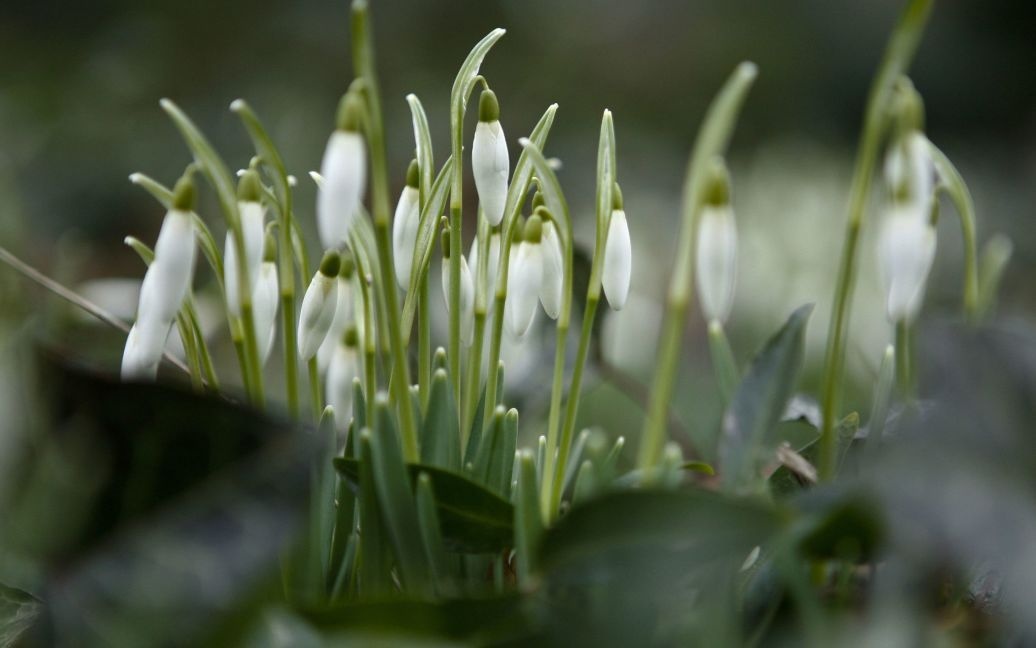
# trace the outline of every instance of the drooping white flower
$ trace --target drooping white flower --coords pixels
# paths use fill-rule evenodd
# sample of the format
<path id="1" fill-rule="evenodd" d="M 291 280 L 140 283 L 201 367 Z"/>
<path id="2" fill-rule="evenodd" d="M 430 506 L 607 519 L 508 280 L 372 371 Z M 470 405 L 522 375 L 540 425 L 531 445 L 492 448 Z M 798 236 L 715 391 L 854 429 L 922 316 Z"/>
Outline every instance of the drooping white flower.
<path id="1" fill-rule="evenodd" d="M 495 293 L 497 286 L 497 279 L 499 275 L 501 246 L 501 235 L 499 229 L 495 229 L 490 232 L 488 240 L 488 245 L 489 253 L 487 261 L 487 284 L 490 297 Z M 468 257 L 468 265 L 476 275 L 478 271 L 479 255 L 480 248 L 477 236 L 472 242 Z"/>
<path id="2" fill-rule="evenodd" d="M 465 346 L 470 346 L 473 341 L 474 323 L 474 284 L 472 274 L 466 258 L 462 254 L 460 261 L 460 332 L 461 343 Z M 448 314 L 450 311 L 449 296 L 450 274 L 450 264 L 449 257 L 444 256 L 442 262 L 442 288 Z M 448 250 L 448 232 L 443 232 L 444 250 Z"/>
<path id="3" fill-rule="evenodd" d="M 902 205 L 908 205 L 917 210 L 919 218 L 927 218 L 930 205 L 935 187 L 935 172 L 928 141 L 924 134 L 917 130 L 912 130 L 899 139 L 889 148 L 885 160 L 884 171 L 886 182 L 890 188 L 894 201 Z"/>
<path id="4" fill-rule="evenodd" d="M 613 310 L 622 310 L 629 293 L 631 281 L 632 259 L 631 242 L 621 192 L 616 184 L 613 188 L 613 206 L 609 222 L 602 271 L 602 285 L 609 304 Z"/>
<path id="5" fill-rule="evenodd" d="M 890 320 L 895 323 L 914 320 L 919 312 L 922 304 L 927 278 L 933 263 L 936 247 L 936 231 L 928 218 L 920 218 L 912 205 L 894 205 L 887 212 L 879 234 L 878 249 L 879 259 L 887 300 L 887 314 Z"/>
<path id="6" fill-rule="evenodd" d="M 276 322 L 280 298 L 278 270 L 275 261 L 276 248 L 272 235 L 266 235 L 263 259 L 260 265 L 253 294 L 253 306 L 255 327 L 261 366 L 265 364 L 271 352 L 276 332 Z"/>
<path id="7" fill-rule="evenodd" d="M 499 121 L 499 105 L 494 92 L 487 89 L 482 92 L 479 103 L 479 121 L 475 131 L 472 149 L 472 167 L 474 179 L 480 203 L 487 221 L 493 226 L 499 225 L 503 217 L 507 191 L 509 168 L 509 160 L 506 139 Z"/>
<path id="8" fill-rule="evenodd" d="M 337 128 L 329 138 L 321 166 L 323 182 L 318 191 L 317 208 L 317 225 L 322 246 L 326 249 L 332 249 L 346 242 L 351 225 L 363 198 L 366 183 L 367 165 L 364 137 L 359 133 L 360 111 L 357 98 L 347 93 L 339 107 Z"/>
<path id="9" fill-rule="evenodd" d="M 395 212 L 393 224 L 393 255 L 396 277 L 401 288 L 405 291 L 409 288 L 410 276 L 413 263 L 413 258 L 420 219 L 419 192 L 418 186 L 419 178 L 418 166 L 416 160 L 411 162 L 407 175 L 406 185 L 402 191 Z"/>
<path id="10" fill-rule="evenodd" d="M 539 298 L 545 313 L 552 319 L 558 319 L 562 304 L 564 273 L 564 264 L 562 246 L 556 225 L 544 208 L 539 208 L 544 210 L 540 217 L 545 215 L 542 232 L 541 246 L 543 261 L 543 272 L 542 281 L 539 293 Z"/>
<path id="11" fill-rule="evenodd" d="M 353 283 L 355 272 L 355 262 L 351 254 L 347 251 L 341 256 L 341 266 L 337 280 L 337 299 L 334 317 L 326 337 L 319 347 L 317 355 L 319 372 L 326 372 L 335 350 L 347 328 L 354 321 L 354 296 Z"/>
<path id="12" fill-rule="evenodd" d="M 517 253 L 508 276 L 508 293 L 505 305 L 505 323 L 510 333 L 516 337 L 523 336 L 528 330 L 534 318 L 543 279 L 542 226 L 541 218 L 534 213 L 526 224 L 522 240 L 518 247 Z"/>
<path id="13" fill-rule="evenodd" d="M 715 321 L 725 325 L 732 307 L 737 273 L 737 254 L 738 238 L 733 209 L 729 204 L 721 205 L 706 204 L 701 210 L 697 241 L 696 264 L 696 281 L 702 310 L 707 322 Z"/>
<path id="14" fill-rule="evenodd" d="M 316 354 L 319 347 L 326 337 L 333 321 L 337 303 L 337 278 L 340 268 L 340 258 L 336 251 L 330 250 L 325 255 L 306 292 L 301 307 L 298 326 L 299 357 L 304 361 L 312 359 Z"/>
<path id="15" fill-rule="evenodd" d="M 173 204 L 165 216 L 154 250 L 154 258 L 149 266 L 142 283 L 135 324 L 128 337 L 123 359 L 122 372 L 123 379 L 154 379 L 170 329 L 191 284 L 195 257 L 195 238 L 191 213 L 194 202 L 194 189 L 190 178 L 185 176 L 177 184 L 174 191 Z"/>
<path id="16" fill-rule="evenodd" d="M 246 260 L 247 280 L 253 294 L 263 259 L 265 236 L 265 210 L 260 201 L 260 181 L 257 173 L 253 169 L 243 171 L 238 187 L 238 210 Z M 232 231 L 228 230 L 225 241 L 224 254 L 224 284 L 226 300 L 229 312 L 235 317 L 240 317 L 240 292 L 245 282 L 241 280 L 237 257 L 237 247 Z"/>
<path id="17" fill-rule="evenodd" d="M 347 428 L 352 417 L 353 391 L 354 380 L 359 376 L 359 361 L 356 349 L 358 338 L 355 328 L 349 327 L 338 338 L 329 364 L 325 386 L 325 392 L 326 402 L 334 408 L 335 420 L 339 428 Z"/>

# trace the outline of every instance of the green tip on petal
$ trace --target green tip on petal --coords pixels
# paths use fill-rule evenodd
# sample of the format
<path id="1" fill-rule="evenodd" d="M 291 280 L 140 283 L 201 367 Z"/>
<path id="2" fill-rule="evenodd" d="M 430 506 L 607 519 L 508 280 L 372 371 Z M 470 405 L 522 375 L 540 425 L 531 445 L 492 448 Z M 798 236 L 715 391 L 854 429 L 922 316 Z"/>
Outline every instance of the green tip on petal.
<path id="1" fill-rule="evenodd" d="M 441 233 L 441 240 L 442 254 L 444 259 L 450 259 L 450 231 L 448 228 L 444 228 Z"/>
<path id="2" fill-rule="evenodd" d="M 346 327 L 343 336 L 343 341 L 346 347 L 350 348 L 354 348 L 358 346 L 358 334 L 355 325 L 351 324 Z"/>
<path id="3" fill-rule="evenodd" d="M 327 277 L 335 277 L 338 275 L 341 265 L 341 258 L 337 251 L 333 250 L 328 250 L 323 257 L 319 269 L 320 273 Z"/>
<path id="4" fill-rule="evenodd" d="M 406 183 L 408 187 L 417 188 L 419 184 L 419 168 L 417 160 L 413 159 L 409 164 L 406 177 Z"/>
<path id="5" fill-rule="evenodd" d="M 534 195 L 532 201 L 532 209 L 535 210 L 539 207 L 545 206 L 545 199 L 541 191 L 537 191 Z"/>
<path id="6" fill-rule="evenodd" d="M 525 219 L 519 214 L 512 230 L 511 239 L 512 245 L 520 243 L 523 239 L 523 233 L 525 225 Z"/>
<path id="7" fill-rule="evenodd" d="M 242 202 L 259 202 L 261 194 L 261 186 L 258 174 L 255 170 L 250 168 L 241 175 L 238 185 L 237 192 L 238 200 Z"/>
<path id="8" fill-rule="evenodd" d="M 542 235 L 543 220 L 538 213 L 533 213 L 526 223 L 524 229 L 524 240 L 533 243 L 540 243 Z"/>
<path id="9" fill-rule="evenodd" d="M 186 174 L 179 179 L 175 185 L 173 192 L 172 207 L 177 210 L 190 212 L 194 210 L 196 199 L 196 192 L 193 180 L 190 174 Z"/>
<path id="10" fill-rule="evenodd" d="M 336 126 L 338 130 L 350 132 L 359 132 L 361 127 L 362 107 L 359 96 L 352 92 L 347 92 L 342 98 L 339 103 L 336 119 Z"/>
<path id="11" fill-rule="evenodd" d="M 612 210 L 623 210 L 624 208 L 623 196 L 618 183 L 613 183 L 612 194 Z"/>
<path id="12" fill-rule="evenodd" d="M 713 206 L 724 206 L 730 204 L 730 179 L 728 170 L 722 159 L 717 157 L 711 162 L 705 193 L 705 204 Z"/>
<path id="13" fill-rule="evenodd" d="M 267 262 L 272 262 L 276 261 L 276 243 L 275 238 L 271 232 L 267 231 L 264 236 L 263 256 L 263 260 Z"/>
<path id="14" fill-rule="evenodd" d="M 496 95 L 492 90 L 487 89 L 482 91 L 479 102 L 479 121 L 489 123 L 499 121 L 499 116 L 500 112 L 499 105 Z"/>
<path id="15" fill-rule="evenodd" d="M 905 133 L 924 130 L 925 113 L 923 99 L 909 78 L 902 75 L 896 82 L 895 91 L 895 97 L 893 101 L 893 112 L 900 133 Z"/>
<path id="16" fill-rule="evenodd" d="M 347 280 L 351 279 L 355 271 L 356 267 L 355 260 L 351 251 L 347 250 L 340 255 L 341 262 L 340 265 L 339 276 Z"/>
<path id="17" fill-rule="evenodd" d="M 539 217 L 543 223 L 552 222 L 554 221 L 554 217 L 550 211 L 546 206 L 539 206 L 535 208 L 533 214 Z"/>

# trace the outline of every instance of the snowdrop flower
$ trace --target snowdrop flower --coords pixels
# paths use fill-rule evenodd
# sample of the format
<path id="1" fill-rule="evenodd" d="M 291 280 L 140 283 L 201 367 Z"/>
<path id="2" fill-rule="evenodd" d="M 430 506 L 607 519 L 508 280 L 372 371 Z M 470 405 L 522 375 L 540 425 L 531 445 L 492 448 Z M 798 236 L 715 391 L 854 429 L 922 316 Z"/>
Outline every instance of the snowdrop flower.
<path id="1" fill-rule="evenodd" d="M 330 249 L 324 256 L 319 269 L 311 281 L 302 302 L 298 326 L 299 357 L 304 361 L 312 359 L 316 354 L 319 347 L 326 337 L 333 321 L 337 303 L 337 279 L 341 263 L 338 253 Z"/>
<path id="2" fill-rule="evenodd" d="M 602 269 L 602 285 L 610 306 L 614 310 L 621 310 L 627 299 L 631 282 L 632 259 L 631 244 L 626 217 L 623 207 L 623 199 L 619 186 L 615 184 L 612 192 L 613 200 L 612 211 L 609 222 Z"/>
<path id="3" fill-rule="evenodd" d="M 404 291 L 408 290 L 420 217 L 419 194 L 418 184 L 419 178 L 419 170 L 416 160 L 412 160 L 407 173 L 406 185 L 402 191 L 395 212 L 393 224 L 393 255 L 396 277 L 399 285 Z"/>
<path id="4" fill-rule="evenodd" d="M 557 226 L 548 210 L 544 207 L 540 207 L 535 210 L 543 221 L 541 245 L 543 261 L 543 275 L 539 295 L 539 299 L 546 314 L 552 319 L 557 319 L 561 311 L 564 274 L 564 265 L 561 241 L 557 230 Z"/>
<path id="5" fill-rule="evenodd" d="M 717 163 L 707 193 L 705 203 L 702 207 L 698 226 L 696 252 L 696 279 L 701 307 L 706 320 L 711 323 L 725 324 L 732 308 L 737 271 L 737 256 L 738 238 L 734 214 L 730 201 L 729 175 L 722 163 Z"/>
<path id="6" fill-rule="evenodd" d="M 493 226 L 499 225 L 502 220 L 507 191 L 509 168 L 509 160 L 506 139 L 499 121 L 499 106 L 495 93 L 487 89 L 481 93 L 479 104 L 479 121 L 475 131 L 472 149 L 472 166 L 474 179 L 480 203 L 487 221 Z"/>
<path id="7" fill-rule="evenodd" d="M 245 252 L 249 286 L 254 286 L 263 260 L 265 233 L 264 223 L 265 211 L 260 201 L 260 188 L 258 174 L 250 169 L 242 173 L 238 188 L 238 208 Z M 240 287 L 243 283 L 239 277 L 236 246 L 231 231 L 227 231 L 224 252 L 224 282 L 228 309 L 233 316 L 240 317 Z"/>
<path id="8" fill-rule="evenodd" d="M 463 254 L 460 259 L 460 270 L 461 274 L 460 281 L 460 331 L 461 343 L 465 346 L 469 346 L 473 343 L 474 323 L 474 286 L 471 271 L 468 263 Z M 450 309 L 449 291 L 450 279 L 449 244 L 450 231 L 444 228 L 441 240 L 443 252 L 442 263 L 442 288 L 448 314 Z"/>
<path id="9" fill-rule="evenodd" d="M 321 243 L 325 249 L 335 248 L 346 242 L 352 222 L 362 201 L 366 183 L 367 165 L 364 139 L 360 131 L 361 108 L 357 97 L 348 92 L 342 99 L 338 111 L 337 128 L 328 141 L 321 167 L 323 182 L 318 191 L 317 208 L 317 224 Z"/>
<path id="10" fill-rule="evenodd" d="M 910 130 L 890 148 L 886 157 L 884 168 L 885 179 L 896 201 L 915 209 L 919 218 L 923 219 L 928 217 L 931 200 L 935 187 L 935 172 L 929 149 L 929 141 L 919 130 Z"/>
<path id="11" fill-rule="evenodd" d="M 272 349 L 276 331 L 276 318 L 280 299 L 279 290 L 278 270 L 276 264 L 276 245 L 272 235 L 266 233 L 263 257 L 257 275 L 253 292 L 253 306 L 256 337 L 259 346 L 260 366 L 264 366 Z"/>
<path id="12" fill-rule="evenodd" d="M 355 327 L 349 326 L 335 341 L 335 348 L 329 365 L 326 382 L 326 402 L 333 407 L 336 421 L 339 428 L 343 429 L 347 428 L 352 417 L 353 384 L 355 379 L 359 376 L 359 364 L 357 352 L 358 336 Z"/>
<path id="13" fill-rule="evenodd" d="M 166 214 L 154 250 L 155 256 L 146 273 L 141 288 L 136 321 L 127 340 L 123 358 L 121 376 L 125 379 L 154 379 L 170 329 L 190 286 L 195 258 L 195 239 L 191 212 L 194 204 L 194 187 L 189 175 L 179 180 L 174 190 L 173 204 Z"/>
<path id="14" fill-rule="evenodd" d="M 521 337 L 527 332 L 533 320 L 543 280 L 543 261 L 542 244 L 543 224 L 540 216 L 535 213 L 526 222 L 521 242 L 508 277 L 508 295 L 505 304 L 505 323 L 510 333 L 516 337 Z"/>
<path id="15" fill-rule="evenodd" d="M 887 315 L 893 323 L 913 321 L 919 313 L 923 299 L 926 281 L 933 262 L 936 248 L 936 230 L 927 218 L 919 218 L 914 208 L 908 204 L 890 207 L 880 230 L 878 244 L 879 260 L 887 298 Z"/>
<path id="16" fill-rule="evenodd" d="M 499 228 L 493 228 L 489 235 L 488 242 L 489 255 L 487 259 L 487 285 L 490 296 L 495 293 L 500 261 L 501 244 L 501 234 Z M 468 257 L 468 265 L 474 274 L 478 272 L 479 254 L 479 242 L 477 236 L 472 242 Z"/>
<path id="17" fill-rule="evenodd" d="M 335 350 L 347 328 L 354 319 L 354 301 L 353 278 L 355 274 L 355 262 L 351 253 L 347 250 L 340 256 L 341 262 L 337 282 L 337 299 L 334 317 L 326 337 L 319 347 L 317 355 L 319 371 L 323 372 L 327 370 Z"/>

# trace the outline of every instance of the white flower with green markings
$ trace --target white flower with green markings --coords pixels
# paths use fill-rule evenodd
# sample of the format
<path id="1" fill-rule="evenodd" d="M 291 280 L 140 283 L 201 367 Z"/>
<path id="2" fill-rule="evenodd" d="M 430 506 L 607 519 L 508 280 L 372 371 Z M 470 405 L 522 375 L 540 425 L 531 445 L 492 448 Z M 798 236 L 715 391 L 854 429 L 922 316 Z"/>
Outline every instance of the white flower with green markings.
<path id="1" fill-rule="evenodd" d="M 341 262 L 338 253 L 330 249 L 323 257 L 319 270 L 314 276 L 304 296 L 299 317 L 298 330 L 298 346 L 300 358 L 304 361 L 312 359 L 327 336 L 334 319 L 337 304 L 338 290 L 337 280 Z"/>
<path id="2" fill-rule="evenodd" d="M 323 182 L 318 191 L 317 204 L 317 223 L 321 244 L 326 249 L 337 248 L 347 241 L 351 225 L 356 216 L 364 195 L 367 175 L 367 163 L 364 136 L 360 133 L 361 113 L 359 98 L 348 93 L 342 98 L 338 112 L 337 127 L 330 137 L 324 155 L 320 172 Z"/>
<path id="3" fill-rule="evenodd" d="M 474 336 L 474 284 L 472 274 L 468 263 L 465 257 L 461 254 L 460 262 L 460 341 L 465 346 L 471 346 Z M 450 230 L 443 230 L 442 237 L 443 256 L 442 261 L 442 289 L 448 314 L 450 309 L 449 300 L 450 270 L 449 243 Z"/>
<path id="4" fill-rule="evenodd" d="M 706 321 L 712 323 L 725 324 L 732 310 L 737 274 L 738 237 L 734 213 L 730 200 L 729 176 L 722 162 L 717 162 L 706 193 L 705 203 L 701 208 L 698 227 L 696 253 L 696 280 L 700 304 Z"/>
<path id="5" fill-rule="evenodd" d="M 543 259 L 542 246 L 543 224 L 541 217 L 535 213 L 526 222 L 520 243 L 508 277 L 507 298 L 505 305 L 505 324 L 509 332 L 516 337 L 524 336 L 533 321 L 543 281 Z"/>
<path id="6" fill-rule="evenodd" d="M 414 251 L 420 219 L 419 188 L 419 171 L 416 159 L 410 163 L 407 173 L 406 185 L 402 191 L 396 208 L 393 223 L 393 258 L 396 277 L 400 287 L 405 291 L 409 289 L 410 276 L 412 268 Z"/>
<path id="7" fill-rule="evenodd" d="M 479 200 L 486 219 L 494 227 L 502 222 L 508 186 L 509 166 L 508 150 L 505 136 L 499 121 L 499 104 L 494 92 L 487 89 L 481 93 L 479 104 L 479 120 L 474 135 L 472 149 L 472 169 Z"/>
<path id="8" fill-rule="evenodd" d="M 616 183 L 612 190 L 613 204 L 609 222 L 602 269 L 602 285 L 610 307 L 614 310 L 622 310 L 627 300 L 631 283 L 632 261 L 631 243 L 623 201 L 622 193 Z"/>

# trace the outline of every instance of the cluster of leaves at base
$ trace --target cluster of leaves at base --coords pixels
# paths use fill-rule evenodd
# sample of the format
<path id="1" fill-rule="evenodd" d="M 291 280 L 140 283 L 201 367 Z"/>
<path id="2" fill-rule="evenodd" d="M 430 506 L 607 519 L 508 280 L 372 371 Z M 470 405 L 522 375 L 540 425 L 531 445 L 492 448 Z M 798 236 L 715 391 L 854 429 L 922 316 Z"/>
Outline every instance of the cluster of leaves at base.
<path id="1" fill-rule="evenodd" d="M 829 645 L 880 640 L 916 645 L 943 639 L 1028 642 L 1036 637 L 1029 608 L 1035 594 L 1036 446 L 1027 428 L 1036 415 L 1036 333 L 1006 326 L 967 331 L 951 324 L 931 327 L 921 335 L 925 402 L 893 410 L 883 439 L 870 439 L 851 416 L 844 424 L 840 476 L 831 484 L 811 485 L 774 461 L 774 449 L 786 440 L 808 460 L 814 432 L 809 419 L 781 420 L 794 388 L 807 312 L 799 310 L 756 357 L 726 415 L 715 479 L 688 477 L 675 488 L 642 490 L 621 487 L 624 476 L 575 505 L 536 544 L 532 577 L 519 588 L 511 571 L 515 508 L 510 501 L 510 482 L 470 470 L 400 464 L 402 484 L 422 511 L 428 486 L 443 543 L 438 559 L 451 566 L 420 591 L 408 587 L 396 544 L 382 537 L 383 589 L 314 598 L 294 556 L 305 555 L 319 532 L 313 492 L 332 493 L 340 505 L 367 486 L 363 456 L 341 452 L 331 483 L 313 477 L 327 466 L 326 436 L 264 419 L 231 403 L 159 386 L 123 384 L 50 362 L 43 373 L 50 412 L 17 475 L 8 476 L 0 534 L 0 645 L 118 645 L 236 643 L 259 645 L 475 644 L 730 645 L 790 642 Z M 482 589 L 454 576 L 488 568 Z M 505 569 L 495 583 L 488 556 L 502 556 Z"/>

